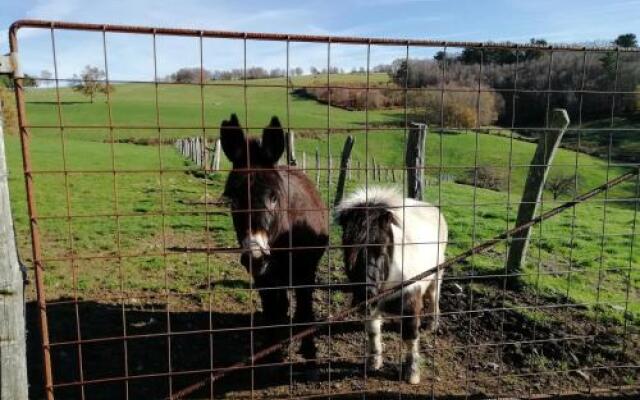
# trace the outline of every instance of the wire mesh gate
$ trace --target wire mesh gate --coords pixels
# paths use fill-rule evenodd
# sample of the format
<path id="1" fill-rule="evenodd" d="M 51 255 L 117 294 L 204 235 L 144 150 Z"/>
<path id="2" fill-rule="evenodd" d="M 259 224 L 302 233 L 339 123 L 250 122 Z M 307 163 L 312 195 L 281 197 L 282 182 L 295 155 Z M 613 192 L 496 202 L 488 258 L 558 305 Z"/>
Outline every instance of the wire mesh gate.
<path id="1" fill-rule="evenodd" d="M 360 167 L 349 166 L 358 177 L 347 182 L 347 192 L 358 186 L 373 186 L 369 165 L 382 161 L 404 181 L 407 168 L 402 162 L 411 122 L 428 123 L 425 198 L 441 208 L 451 227 L 449 246 L 452 255 L 511 228 L 535 145 L 530 142 L 551 132 L 550 117 L 553 107 L 566 107 L 572 119 L 538 208 L 546 210 L 637 165 L 637 106 L 640 54 L 637 49 L 568 47 L 263 34 L 32 21 L 19 21 L 10 30 L 11 51 L 18 54 L 18 30 L 44 31 L 53 76 L 39 80 L 50 89 L 28 90 L 22 77 L 14 79 L 30 226 L 43 364 L 32 368 L 32 382 L 51 398 L 164 398 L 261 350 L 253 333 L 265 328 L 254 321 L 258 312 L 257 289 L 236 261 L 239 254 L 226 205 L 217 202 L 230 163 L 213 170 L 210 163 L 186 163 L 171 145 L 180 137 L 199 137 L 205 145 L 217 138 L 220 122 L 236 111 L 248 132 L 260 131 L 273 113 L 299 135 L 298 148 L 327 161 L 305 171 L 314 177 L 329 213 L 333 211 L 333 195 L 340 166 L 330 162 L 348 134 L 355 138 Z M 317 338 L 319 378 L 304 379 L 295 367 L 303 363 L 290 350 L 283 382 L 262 382 L 255 374 L 274 366 L 253 364 L 230 372 L 231 378 L 205 384 L 194 397 L 307 397 L 524 396 L 637 392 L 639 367 L 637 218 L 638 181 L 609 190 L 584 206 L 575 206 L 556 223 L 541 224 L 532 232 L 531 249 L 522 270 L 505 269 L 508 237 L 490 255 L 474 257 L 444 275 L 442 290 L 442 328 L 423 337 L 423 383 L 414 387 L 401 380 L 402 347 L 398 334 L 388 333 L 386 356 L 392 361 L 381 373 L 364 370 L 366 341 L 358 317 L 324 325 Z M 340 236 L 330 221 L 331 238 L 315 282 L 314 306 L 321 322 L 349 307 L 348 284 L 342 271 Z M 89 81 L 72 75 L 63 63 L 68 44 L 89 35 L 97 57 L 91 58 L 105 74 Z M 196 81 L 178 82 L 162 80 L 164 55 L 187 57 L 188 48 L 198 72 Z M 127 60 L 119 52 L 138 39 L 145 45 L 148 63 L 135 78 L 121 72 L 141 60 L 143 51 Z M 269 79 L 253 79 L 255 63 L 279 53 L 282 72 Z M 204 72 L 212 65 L 234 66 L 241 72 L 235 79 L 209 79 Z M 316 60 L 314 76 L 294 76 L 295 53 Z M 81 102 L 71 88 L 81 83 L 103 88 L 91 93 L 91 103 Z M 358 57 L 362 69 L 347 75 L 336 68 Z M 516 276 L 527 289 L 510 290 L 505 282 Z M 386 68 L 375 60 L 397 60 Z M 298 324 L 288 320 L 289 336 Z"/>

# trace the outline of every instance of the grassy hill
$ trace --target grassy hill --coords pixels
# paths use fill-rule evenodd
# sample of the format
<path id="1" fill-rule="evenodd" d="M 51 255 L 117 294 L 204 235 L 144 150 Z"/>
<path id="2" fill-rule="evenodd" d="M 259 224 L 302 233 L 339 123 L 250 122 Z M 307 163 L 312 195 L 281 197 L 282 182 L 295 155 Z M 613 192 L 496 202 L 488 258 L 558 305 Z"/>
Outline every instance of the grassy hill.
<path id="1" fill-rule="evenodd" d="M 47 293 L 52 299 L 73 294 L 86 298 L 115 299 L 123 292 L 155 297 L 169 290 L 180 304 L 204 302 L 208 292 L 202 286 L 216 277 L 248 281 L 234 254 L 161 254 L 173 247 L 199 247 L 236 246 L 228 212 L 203 202 L 219 197 L 225 177 L 222 172 L 203 179 L 189 172 L 196 168 L 184 161 L 171 145 L 157 145 L 181 137 L 202 136 L 215 139 L 219 123 L 235 111 L 256 135 L 274 114 L 298 133 L 297 153 L 307 152 L 308 169 L 317 148 L 325 169 L 330 155 L 336 169 L 347 128 L 357 138 L 352 157 L 364 167 L 366 158 L 394 169 L 401 182 L 405 131 L 390 123 L 402 110 L 378 110 L 367 113 L 333 108 L 289 95 L 282 79 L 250 80 L 248 89 L 225 82 L 205 86 L 177 85 L 125 84 L 115 86 L 110 110 L 103 97 L 93 103 L 67 88 L 61 88 L 59 111 L 54 88 L 27 91 L 29 124 L 49 127 L 31 128 L 33 168 L 35 172 L 36 195 L 47 268 L 46 277 Z M 561 295 L 621 321 L 627 303 L 631 320 L 640 321 L 640 273 L 636 267 L 640 261 L 638 235 L 632 236 L 635 218 L 634 203 L 625 200 L 635 196 L 636 186 L 631 182 L 608 192 L 606 205 L 603 195 L 535 228 L 525 272 L 530 289 L 537 294 Z M 443 208 L 451 230 L 451 256 L 512 226 L 535 144 L 513 139 L 507 131 L 498 136 L 467 130 L 436 130 L 429 131 L 427 143 L 428 185 L 425 197 Z M 585 154 L 561 148 L 556 157 L 552 173 L 579 171 L 579 193 L 590 189 L 623 172 L 625 168 Z M 9 135 L 6 139 L 9 160 L 11 195 L 22 254 L 28 259 L 28 227 L 18 137 Z M 452 278 L 474 274 L 500 275 L 503 270 L 506 249 L 502 245 L 486 255 L 478 256 L 451 271 Z M 469 174 L 475 164 L 503 171 L 508 185 L 500 192 L 454 183 Z M 332 204 L 337 171 L 321 171 L 321 190 L 328 204 Z M 235 287 L 222 287 L 219 295 L 246 308 L 249 295 Z M 298 77 L 292 85 L 327 83 L 318 77 Z M 354 173 L 347 190 L 364 183 L 364 174 Z M 340 266 L 340 252 L 334 249 L 326 260 Z M 330 81 L 349 83 L 353 75 L 336 75 Z M 150 141 L 150 146 L 117 142 L 138 139 Z M 546 192 L 542 209 L 557 205 Z M 383 85 L 387 75 L 373 75 L 374 81 Z M 364 131 L 366 118 L 372 126 L 387 128 Z M 332 243 L 339 244 L 338 231 L 334 229 Z M 59 114 L 66 129 L 59 130 Z"/>

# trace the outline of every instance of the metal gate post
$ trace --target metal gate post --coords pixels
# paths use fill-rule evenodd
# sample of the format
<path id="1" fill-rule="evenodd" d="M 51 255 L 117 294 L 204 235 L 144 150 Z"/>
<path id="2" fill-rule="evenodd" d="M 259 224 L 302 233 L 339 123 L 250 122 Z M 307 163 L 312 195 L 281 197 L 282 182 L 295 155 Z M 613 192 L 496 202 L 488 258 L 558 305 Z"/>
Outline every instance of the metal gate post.
<path id="1" fill-rule="evenodd" d="M 42 253 L 38 223 L 38 214 L 35 201 L 35 191 L 31 167 L 30 136 L 27 126 L 25 101 L 24 96 L 24 76 L 19 68 L 14 71 L 13 76 L 19 129 L 21 141 L 21 149 L 26 188 L 28 212 L 30 223 L 33 262 L 39 315 L 39 323 L 42 341 L 43 366 L 45 391 L 47 400 L 54 400 L 52 371 L 51 364 L 48 327 L 44 283 Z M 9 41 L 11 53 L 17 56 L 18 52 L 17 32 L 19 25 L 15 23 L 9 28 Z"/>

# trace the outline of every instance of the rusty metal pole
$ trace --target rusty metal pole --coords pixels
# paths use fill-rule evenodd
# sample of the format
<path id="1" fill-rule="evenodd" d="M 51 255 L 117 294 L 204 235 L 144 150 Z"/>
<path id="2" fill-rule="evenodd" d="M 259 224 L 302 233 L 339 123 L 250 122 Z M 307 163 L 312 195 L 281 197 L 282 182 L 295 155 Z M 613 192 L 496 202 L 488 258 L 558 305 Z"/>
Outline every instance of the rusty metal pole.
<path id="1" fill-rule="evenodd" d="M 41 336 L 45 392 L 47 400 L 54 400 L 52 370 L 46 304 L 40 231 L 38 225 L 38 215 L 35 198 L 35 191 L 31 167 L 30 134 L 27 128 L 26 109 L 24 95 L 24 76 L 18 67 L 13 74 L 13 79 L 21 144 L 21 149 L 27 199 L 28 213 L 30 221 L 30 227 L 32 247 L 33 266 L 35 273 L 35 279 Z M 9 38 L 10 50 L 12 54 L 18 54 L 17 31 L 18 27 L 15 23 L 9 30 Z"/>

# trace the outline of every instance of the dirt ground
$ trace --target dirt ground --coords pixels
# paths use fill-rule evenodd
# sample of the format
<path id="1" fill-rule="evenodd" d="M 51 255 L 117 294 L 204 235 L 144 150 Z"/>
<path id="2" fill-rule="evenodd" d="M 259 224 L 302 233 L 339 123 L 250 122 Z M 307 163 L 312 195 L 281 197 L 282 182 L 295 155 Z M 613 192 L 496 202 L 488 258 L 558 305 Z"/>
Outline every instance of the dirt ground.
<path id="1" fill-rule="evenodd" d="M 500 282 L 484 281 L 470 285 L 444 281 L 441 298 L 442 314 L 440 328 L 434 333 L 424 331 L 421 339 L 422 383 L 413 387 L 400 379 L 402 365 L 397 324 L 391 321 L 384 326 L 385 365 L 381 371 L 370 373 L 363 368 L 365 338 L 362 323 L 355 320 L 326 326 L 316 340 L 319 351 L 318 366 L 306 369 L 296 356 L 289 357 L 291 363 L 280 367 L 256 367 L 252 376 L 248 369 L 230 373 L 212 385 L 208 383 L 186 398 L 408 398 L 433 398 L 444 399 L 553 396 L 563 394 L 562 398 L 606 397 L 621 398 L 639 398 L 640 334 L 637 325 L 622 326 L 612 321 L 594 322 L 585 309 L 574 306 L 561 298 L 547 298 L 529 293 L 504 291 Z M 50 337 L 53 343 L 67 342 L 51 347 L 56 399 L 161 399 L 193 383 L 206 379 L 210 369 L 228 366 L 247 357 L 251 350 L 251 314 L 246 304 L 227 297 L 213 296 L 211 310 L 186 299 L 169 307 L 163 298 L 129 299 L 125 305 L 91 301 L 59 303 L 48 307 Z M 38 334 L 36 304 L 28 303 L 29 343 L 29 368 L 32 398 L 42 398 L 42 379 L 40 340 Z M 318 305 L 329 304 L 327 291 L 316 293 Z M 324 318 L 332 310 L 320 307 L 317 312 Z M 88 380 L 101 382 L 79 385 L 73 383 Z M 136 337 L 125 340 L 121 338 L 125 329 L 127 334 Z M 77 345 L 78 331 L 84 343 Z M 127 381 L 117 379 L 127 375 L 133 377 Z M 162 333 L 173 332 L 170 340 Z M 348 294 L 343 296 L 344 304 L 349 302 Z M 167 377 L 170 365 L 173 378 Z M 210 326 L 219 332 L 209 333 Z M 80 330 L 76 325 L 79 316 Z"/>

